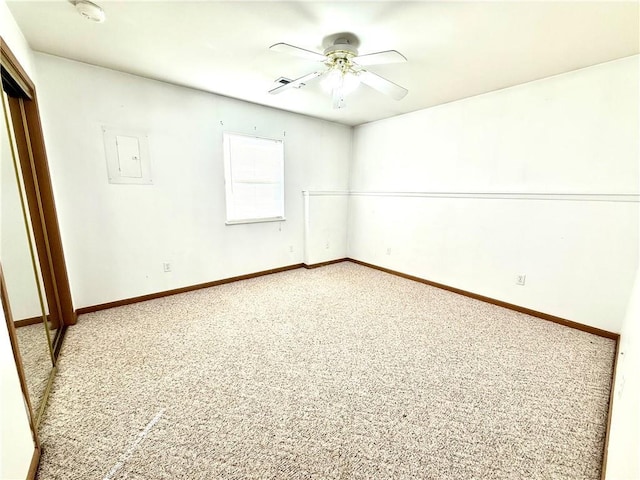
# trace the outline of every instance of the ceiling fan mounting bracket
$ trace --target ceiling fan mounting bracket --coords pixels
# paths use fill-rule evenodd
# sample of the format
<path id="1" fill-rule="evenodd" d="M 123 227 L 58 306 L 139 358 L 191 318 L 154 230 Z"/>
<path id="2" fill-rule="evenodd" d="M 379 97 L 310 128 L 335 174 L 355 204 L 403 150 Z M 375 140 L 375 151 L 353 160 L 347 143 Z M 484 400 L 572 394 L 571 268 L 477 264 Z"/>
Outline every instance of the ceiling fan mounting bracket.
<path id="1" fill-rule="evenodd" d="M 329 57 L 336 56 L 334 57 L 351 58 L 358 56 L 358 51 L 356 47 L 352 46 L 347 39 L 340 38 L 335 41 L 334 44 L 325 49 L 323 53 L 325 56 Z"/>

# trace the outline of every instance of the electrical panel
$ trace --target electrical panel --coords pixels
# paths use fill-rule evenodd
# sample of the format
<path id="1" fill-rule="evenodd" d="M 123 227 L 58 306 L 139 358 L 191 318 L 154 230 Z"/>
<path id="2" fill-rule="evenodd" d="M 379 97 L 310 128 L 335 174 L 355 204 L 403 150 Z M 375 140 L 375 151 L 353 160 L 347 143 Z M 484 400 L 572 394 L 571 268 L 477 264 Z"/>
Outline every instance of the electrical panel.
<path id="1" fill-rule="evenodd" d="M 152 184 L 150 159 L 147 135 L 142 133 L 103 127 L 103 131 L 109 183 L 116 184 Z"/>

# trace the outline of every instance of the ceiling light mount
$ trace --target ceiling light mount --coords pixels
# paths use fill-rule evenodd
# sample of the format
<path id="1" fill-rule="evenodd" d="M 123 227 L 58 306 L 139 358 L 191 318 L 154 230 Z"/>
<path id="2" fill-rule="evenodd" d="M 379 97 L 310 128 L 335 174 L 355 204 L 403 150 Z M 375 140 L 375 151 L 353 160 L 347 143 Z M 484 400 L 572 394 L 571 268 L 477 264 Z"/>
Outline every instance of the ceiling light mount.
<path id="1" fill-rule="evenodd" d="M 101 23 L 105 21 L 106 17 L 104 10 L 96 4 L 88 0 L 68 0 L 76 9 L 80 15 L 89 20 L 97 23 Z"/>
<path id="2" fill-rule="evenodd" d="M 335 40 L 335 43 L 324 50 L 324 55 L 331 58 L 352 58 L 358 55 L 358 51 L 356 47 L 350 44 L 349 39 L 345 38 L 339 38 Z"/>

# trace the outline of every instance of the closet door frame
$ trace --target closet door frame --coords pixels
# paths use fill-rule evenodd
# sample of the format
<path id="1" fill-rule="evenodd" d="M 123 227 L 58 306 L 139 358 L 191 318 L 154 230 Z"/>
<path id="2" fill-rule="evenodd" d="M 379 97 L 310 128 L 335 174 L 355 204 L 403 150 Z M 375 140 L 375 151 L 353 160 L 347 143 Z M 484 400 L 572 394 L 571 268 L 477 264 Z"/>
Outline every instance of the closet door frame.
<path id="1" fill-rule="evenodd" d="M 35 86 L 2 38 L 0 36 L 0 64 L 2 68 L 2 80 L 11 90 L 8 100 L 19 159 L 36 247 L 49 309 L 50 321 L 60 329 L 60 334 L 56 335 L 57 340 L 53 346 L 55 358 L 58 355 L 66 327 L 77 323 L 77 316 L 73 306 L 58 220 L 56 211 L 50 174 L 42 130 Z"/>

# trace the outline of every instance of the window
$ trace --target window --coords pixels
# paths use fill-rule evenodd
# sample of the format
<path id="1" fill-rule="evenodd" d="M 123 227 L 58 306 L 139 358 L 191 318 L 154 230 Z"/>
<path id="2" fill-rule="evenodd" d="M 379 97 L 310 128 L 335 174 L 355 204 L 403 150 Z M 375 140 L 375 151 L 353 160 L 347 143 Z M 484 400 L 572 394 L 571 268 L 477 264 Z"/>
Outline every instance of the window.
<path id="1" fill-rule="evenodd" d="M 226 224 L 232 224 L 284 220 L 284 150 L 282 140 L 276 140 L 229 133 L 224 133 L 223 138 L 225 177 L 226 207 Z"/>

